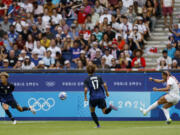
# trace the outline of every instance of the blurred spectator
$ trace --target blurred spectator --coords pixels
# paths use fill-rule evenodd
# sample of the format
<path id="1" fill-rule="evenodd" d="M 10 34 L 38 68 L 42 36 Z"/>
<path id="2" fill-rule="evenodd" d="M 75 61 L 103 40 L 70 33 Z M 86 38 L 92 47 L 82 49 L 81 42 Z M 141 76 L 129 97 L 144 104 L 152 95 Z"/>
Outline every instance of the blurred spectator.
<path id="1" fill-rule="evenodd" d="M 50 46 L 50 42 L 52 42 L 47 38 L 48 37 L 44 34 L 41 41 L 40 41 L 42 46 L 46 48 L 46 49 Z"/>
<path id="2" fill-rule="evenodd" d="M 44 10 L 42 5 L 38 4 L 38 2 L 36 0 L 34 3 L 33 1 L 33 5 L 34 13 L 35 17 L 39 16 L 43 14 L 43 10 Z"/>
<path id="3" fill-rule="evenodd" d="M 42 58 L 39 58 L 38 54 L 39 56 L 38 51 L 33 51 L 32 53 L 31 60 L 35 65 L 36 67 L 41 59 Z"/>
<path id="4" fill-rule="evenodd" d="M 84 68 L 87 64 L 88 60 L 86 56 L 86 52 L 83 50 L 81 50 L 80 54 L 80 58 L 79 58 L 82 63 L 82 64 Z"/>
<path id="5" fill-rule="evenodd" d="M 3 20 L 0 24 L 2 29 L 6 32 L 8 32 L 10 27 L 10 22 L 8 20 L 8 16 L 4 16 Z"/>
<path id="6" fill-rule="evenodd" d="M 173 61 L 174 59 L 177 63 L 178 69 L 180 68 L 180 50 L 176 50 L 174 57 Z"/>
<path id="7" fill-rule="evenodd" d="M 173 60 L 172 63 L 172 68 L 173 70 L 178 69 L 179 69 L 178 64 L 176 60 Z"/>
<path id="8" fill-rule="evenodd" d="M 145 58 L 141 56 L 143 55 L 143 54 L 142 50 L 138 49 L 134 51 L 134 58 L 132 59 L 132 63 L 131 64 L 132 68 L 145 68 L 146 64 Z"/>
<path id="9" fill-rule="evenodd" d="M 25 46 L 26 42 L 29 42 L 27 41 L 25 42 L 24 38 L 23 40 L 23 35 L 21 34 L 19 34 L 15 43 L 17 46 L 19 51 L 20 50 L 25 49 Z"/>
<path id="10" fill-rule="evenodd" d="M 24 60 L 27 55 L 27 52 L 25 50 L 21 50 L 20 55 L 19 53 L 19 57 L 22 57 L 23 59 Z"/>
<path id="11" fill-rule="evenodd" d="M 3 62 L 2 66 L 1 67 L 1 68 L 6 69 L 12 68 L 9 66 L 9 62 L 8 59 L 4 59 Z"/>
<path id="12" fill-rule="evenodd" d="M 127 69 L 125 68 L 130 68 L 131 66 L 131 59 L 128 57 L 127 56 L 123 51 L 120 55 L 120 57 L 119 61 L 120 67 L 118 68 Z"/>
<path id="13" fill-rule="evenodd" d="M 164 23 L 165 27 L 168 27 L 167 21 L 167 17 L 169 14 L 170 20 L 170 25 L 169 25 L 170 27 L 173 23 L 173 13 L 175 0 L 161 0 L 161 5 L 164 18 Z"/>
<path id="14" fill-rule="evenodd" d="M 128 7 L 132 6 L 134 1 L 132 0 L 122 0 L 123 2 L 123 6 L 126 8 L 130 8 Z"/>
<path id="15" fill-rule="evenodd" d="M 30 68 L 29 64 L 33 62 L 36 67 L 32 69 L 54 69 L 58 70 L 65 69 L 72 69 L 76 68 L 83 69 L 89 63 L 94 63 L 99 68 L 105 69 L 110 68 L 131 68 L 131 62 L 132 52 L 137 49 L 141 49 L 143 51 L 146 40 L 150 39 L 151 33 L 156 23 L 156 19 L 159 5 L 157 0 L 91 0 L 93 1 L 85 0 L 77 0 L 73 1 L 65 0 L 39 0 L 41 1 L 27 0 L 20 1 L 14 0 L 3 0 L 0 6 L 0 66 L 3 66 L 3 59 L 8 59 L 10 65 L 16 69 L 21 69 L 26 64 L 25 68 Z M 178 45 L 178 27 L 175 25 L 172 31 L 174 37 L 171 37 L 171 42 L 176 49 L 180 49 L 180 42 Z M 164 0 L 166 7 L 170 0 Z M 136 68 L 142 68 L 138 62 Z M 31 56 L 30 60 L 26 56 Z M 13 58 L 17 58 L 14 63 Z M 22 61 L 17 59 L 23 59 L 23 65 Z M 12 65 L 11 65 L 10 61 L 12 61 Z M 12 55 L 10 59 L 10 54 Z"/>
<path id="16" fill-rule="evenodd" d="M 56 61 L 54 67 L 50 67 L 50 69 L 62 69 L 62 66 L 59 61 Z"/>
<path id="17" fill-rule="evenodd" d="M 168 56 L 173 59 L 174 57 L 175 51 L 176 53 L 176 48 L 171 45 L 171 43 L 169 43 L 168 42 L 167 47 L 165 50 L 167 50 Z"/>
<path id="18" fill-rule="evenodd" d="M 55 59 L 50 55 L 52 54 L 50 50 L 48 50 L 45 55 L 45 57 L 43 57 L 42 61 L 43 61 L 45 66 L 49 68 L 49 67 L 53 67 L 54 63 L 55 65 Z"/>
<path id="19" fill-rule="evenodd" d="M 77 69 L 81 70 L 85 69 L 84 68 L 83 64 L 81 60 L 78 60 L 77 63 Z"/>
<path id="20" fill-rule="evenodd" d="M 13 69 L 22 69 L 23 58 L 19 57 L 21 58 L 18 58 L 18 60 L 14 66 Z"/>
<path id="21" fill-rule="evenodd" d="M 27 38 L 27 40 L 25 44 L 25 48 L 27 52 L 31 52 L 33 50 L 35 45 L 36 45 L 36 42 L 31 34 L 29 34 Z"/>
<path id="22" fill-rule="evenodd" d="M 68 70 L 72 69 L 71 64 L 69 60 L 66 60 L 64 63 L 64 69 Z"/>
<path id="23" fill-rule="evenodd" d="M 22 64 L 22 69 L 26 69 L 25 70 L 29 69 L 33 69 L 35 66 L 33 62 L 32 63 L 29 56 L 25 56 L 24 62 Z"/>
<path id="24" fill-rule="evenodd" d="M 105 55 L 102 57 L 106 59 L 106 66 L 107 64 L 110 68 L 111 66 L 111 61 L 113 57 L 110 53 L 110 50 L 108 49 L 105 50 Z"/>
<path id="25" fill-rule="evenodd" d="M 51 17 L 53 19 L 51 20 L 53 25 L 58 25 L 59 23 L 60 21 L 61 23 L 62 18 L 61 14 L 58 14 L 56 10 L 57 9 L 53 9 L 53 13 Z"/>
<path id="26" fill-rule="evenodd" d="M 64 63 L 65 59 L 64 58 L 60 52 L 56 52 L 55 61 L 56 64 L 57 62 L 60 63 L 61 66 L 65 64 Z"/>
<path id="27" fill-rule="evenodd" d="M 155 17 L 156 13 L 156 10 L 154 5 L 156 4 L 152 2 L 154 1 L 150 0 L 147 0 L 146 3 L 147 12 L 147 16 L 150 20 L 150 25 L 149 23 L 151 31 L 153 31 L 155 27 L 156 21 L 156 15 Z"/>
<path id="28" fill-rule="evenodd" d="M 51 51 L 51 57 L 55 58 L 57 52 L 61 53 L 61 49 L 60 48 L 56 46 L 56 43 L 54 39 L 52 39 L 50 45 L 50 46 L 47 50 Z"/>
<path id="29" fill-rule="evenodd" d="M 6 5 L 2 2 L 0 2 L 0 16 L 3 16 L 7 14 L 7 9 L 8 9 L 7 5 Z"/>
<path id="30" fill-rule="evenodd" d="M 14 50 L 10 50 L 8 56 L 9 65 L 10 67 L 14 67 L 14 65 L 15 65 L 17 61 L 17 56 L 16 58 L 15 51 Z"/>
<path id="31" fill-rule="evenodd" d="M 78 59 L 79 61 L 80 53 L 81 51 L 79 42 L 76 40 L 75 40 L 73 44 L 73 47 L 70 48 L 70 50 L 72 54 L 72 62 L 77 63 Z"/>
<path id="32" fill-rule="evenodd" d="M 97 68 L 102 69 L 108 69 L 109 67 L 110 66 L 106 64 L 106 59 L 107 58 L 103 57 L 101 59 L 101 65 Z M 110 62 L 111 62 L 111 61 L 110 60 Z"/>
<path id="33" fill-rule="evenodd" d="M 12 40 L 11 42 L 10 40 L 7 33 L 4 33 L 3 39 L 3 43 L 7 51 L 8 51 L 12 50 L 13 42 L 12 44 Z"/>
<path id="34" fill-rule="evenodd" d="M 15 42 L 18 36 L 18 34 L 15 30 L 15 27 L 12 25 L 10 25 L 10 30 L 8 34 L 9 39 L 13 44 Z"/>
<path id="35" fill-rule="evenodd" d="M 112 26 L 109 24 L 107 27 L 107 29 L 104 34 L 108 34 L 107 35 L 110 41 L 111 40 L 112 41 L 115 37 L 115 33 L 116 32 L 112 31 Z"/>
<path id="36" fill-rule="evenodd" d="M 141 49 L 143 46 L 143 38 L 140 32 L 138 32 L 138 27 L 136 26 L 134 26 L 133 31 L 130 35 L 129 38 L 132 38 L 133 44 L 136 46 L 133 47 L 132 45 L 133 48 L 137 49 Z"/>
<path id="37" fill-rule="evenodd" d="M 161 56 L 161 57 L 157 59 L 157 64 L 160 65 L 160 62 L 164 60 L 168 67 L 168 69 L 171 69 L 172 61 L 172 60 L 168 55 L 168 54 L 167 50 L 163 50 L 162 55 L 164 56 Z"/>
<path id="38" fill-rule="evenodd" d="M 115 69 L 119 69 L 120 67 L 119 63 L 118 65 L 115 58 L 112 58 L 111 61 L 111 67 L 109 68 Z"/>
<path id="39" fill-rule="evenodd" d="M 176 42 L 180 41 L 180 29 L 178 25 L 179 24 L 174 24 L 172 29 L 171 26 L 169 30 L 171 33 L 172 33 L 175 41 Z"/>
<path id="40" fill-rule="evenodd" d="M 47 67 L 45 65 L 43 60 L 41 60 L 38 62 L 38 66 L 37 64 L 36 69 L 47 69 Z"/>
<path id="41" fill-rule="evenodd" d="M 40 41 L 38 40 L 37 40 L 35 45 L 32 51 L 32 53 L 36 53 L 34 52 L 38 53 L 38 57 L 41 58 L 43 58 L 45 54 L 46 50 L 44 46 L 42 46 Z"/>
<path id="42" fill-rule="evenodd" d="M 159 64 L 158 65 L 156 70 L 159 70 L 157 71 L 162 70 L 167 70 L 168 69 L 168 65 L 164 59 L 161 59 Z"/>
<path id="43" fill-rule="evenodd" d="M 102 56 L 101 53 L 102 53 L 100 49 L 97 49 L 96 52 L 94 59 L 92 60 L 93 64 L 94 64 L 99 68 L 101 65 L 101 60 Z"/>

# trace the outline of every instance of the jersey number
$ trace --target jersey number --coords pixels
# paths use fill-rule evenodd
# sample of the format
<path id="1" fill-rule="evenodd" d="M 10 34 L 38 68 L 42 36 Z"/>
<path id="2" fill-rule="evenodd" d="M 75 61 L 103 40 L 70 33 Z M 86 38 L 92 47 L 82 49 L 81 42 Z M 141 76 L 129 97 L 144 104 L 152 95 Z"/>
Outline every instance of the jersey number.
<path id="1" fill-rule="evenodd" d="M 98 80 L 92 80 L 92 85 L 94 89 L 95 90 L 99 89 L 99 85 Z"/>

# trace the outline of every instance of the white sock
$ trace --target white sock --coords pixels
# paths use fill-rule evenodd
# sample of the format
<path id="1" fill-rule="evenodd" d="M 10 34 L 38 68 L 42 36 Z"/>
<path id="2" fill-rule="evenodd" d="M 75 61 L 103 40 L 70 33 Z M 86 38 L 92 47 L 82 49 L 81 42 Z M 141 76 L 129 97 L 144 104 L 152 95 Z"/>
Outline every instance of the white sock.
<path id="1" fill-rule="evenodd" d="M 170 120 L 170 116 L 169 111 L 168 109 L 162 108 L 163 111 L 167 120 Z"/>
<path id="2" fill-rule="evenodd" d="M 159 105 L 157 101 L 156 102 L 149 106 L 145 111 L 145 113 L 147 113 L 154 109 Z"/>

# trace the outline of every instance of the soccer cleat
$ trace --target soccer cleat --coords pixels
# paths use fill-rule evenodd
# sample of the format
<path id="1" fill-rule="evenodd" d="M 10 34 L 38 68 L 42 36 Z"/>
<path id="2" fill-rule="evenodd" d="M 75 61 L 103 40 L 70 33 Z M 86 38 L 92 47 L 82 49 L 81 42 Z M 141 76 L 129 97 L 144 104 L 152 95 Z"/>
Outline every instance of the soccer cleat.
<path id="1" fill-rule="evenodd" d="M 96 128 L 101 128 L 100 124 L 99 126 L 95 127 Z"/>
<path id="2" fill-rule="evenodd" d="M 145 116 L 147 115 L 147 112 L 146 114 L 145 109 L 141 108 L 140 109 L 141 113 Z"/>
<path id="3" fill-rule="evenodd" d="M 110 108 L 116 111 L 118 110 L 118 108 L 114 106 L 111 104 L 110 103 Z"/>
<path id="4" fill-rule="evenodd" d="M 170 119 L 166 121 L 166 124 L 169 125 L 172 123 L 172 119 Z"/>
<path id="5" fill-rule="evenodd" d="M 36 112 L 33 107 L 29 107 L 31 112 L 32 112 L 35 116 Z"/>
<path id="6" fill-rule="evenodd" d="M 11 123 L 14 125 L 16 125 L 17 121 L 15 120 Z"/>

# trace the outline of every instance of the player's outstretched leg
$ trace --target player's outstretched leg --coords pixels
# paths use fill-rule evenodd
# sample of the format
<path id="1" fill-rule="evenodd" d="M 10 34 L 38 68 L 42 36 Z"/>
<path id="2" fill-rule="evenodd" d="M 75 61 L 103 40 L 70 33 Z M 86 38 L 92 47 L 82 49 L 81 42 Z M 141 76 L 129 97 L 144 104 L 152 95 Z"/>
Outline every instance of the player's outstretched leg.
<path id="1" fill-rule="evenodd" d="M 164 105 L 162 109 L 165 115 L 167 121 L 166 122 L 167 124 L 171 124 L 172 120 L 171 120 L 168 108 L 172 107 L 174 105 L 172 103 L 168 103 Z"/>
<path id="2" fill-rule="evenodd" d="M 18 111 L 22 112 L 26 111 L 30 111 L 34 114 L 36 114 L 35 110 L 33 108 L 29 107 L 22 107 L 18 105 L 17 108 Z"/>
<path id="3" fill-rule="evenodd" d="M 168 103 L 167 102 L 166 98 L 165 97 L 164 95 L 163 97 L 162 97 L 157 101 L 151 105 L 146 109 L 140 108 L 140 111 L 145 115 L 147 115 L 147 113 L 154 109 L 158 106 L 164 104 Z"/>
<path id="4" fill-rule="evenodd" d="M 154 109 L 159 105 L 157 101 L 151 105 L 146 109 L 140 108 L 140 110 L 143 114 L 144 116 L 148 114 L 147 113 Z"/>
<path id="5" fill-rule="evenodd" d="M 108 114 L 113 110 L 117 111 L 118 109 L 114 106 L 112 104 L 107 108 L 102 109 L 102 110 L 104 114 Z"/>
<path id="6" fill-rule="evenodd" d="M 16 121 L 9 110 L 5 110 L 5 112 L 7 115 L 11 120 L 12 122 L 13 120 L 13 124 L 16 124 Z"/>
<path id="7" fill-rule="evenodd" d="M 99 123 L 98 118 L 95 112 L 95 108 L 90 107 L 91 115 L 91 116 L 93 120 L 97 126 L 97 128 L 100 128 L 100 124 Z"/>
<path id="8" fill-rule="evenodd" d="M 16 121 L 9 110 L 9 106 L 6 104 L 2 104 L 2 106 L 6 114 L 11 120 L 12 122 L 13 120 L 13 124 L 16 124 Z"/>

